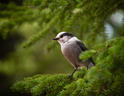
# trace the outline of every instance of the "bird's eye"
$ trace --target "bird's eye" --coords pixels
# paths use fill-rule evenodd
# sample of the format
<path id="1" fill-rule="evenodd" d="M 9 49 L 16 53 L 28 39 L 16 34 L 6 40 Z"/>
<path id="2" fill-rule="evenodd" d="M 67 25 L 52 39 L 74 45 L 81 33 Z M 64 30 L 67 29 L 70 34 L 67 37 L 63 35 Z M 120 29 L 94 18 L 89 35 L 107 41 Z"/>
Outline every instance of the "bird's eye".
<path id="1" fill-rule="evenodd" d="M 59 37 L 62 38 L 64 36 L 62 35 Z"/>

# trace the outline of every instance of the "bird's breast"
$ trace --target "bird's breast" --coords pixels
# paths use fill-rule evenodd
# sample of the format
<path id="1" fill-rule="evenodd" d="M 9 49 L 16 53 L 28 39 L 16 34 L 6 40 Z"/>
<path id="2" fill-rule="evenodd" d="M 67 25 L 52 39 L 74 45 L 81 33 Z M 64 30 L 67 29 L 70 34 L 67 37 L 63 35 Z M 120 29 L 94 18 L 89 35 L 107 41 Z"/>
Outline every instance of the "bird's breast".
<path id="1" fill-rule="evenodd" d="M 67 44 L 63 44 L 65 45 L 61 46 L 61 50 L 64 55 L 74 52 L 74 46 L 75 48 L 74 44 L 69 44 L 71 43 Z"/>
<path id="2" fill-rule="evenodd" d="M 61 45 L 61 50 L 64 56 L 72 63 L 76 63 L 79 59 L 79 54 L 81 53 L 81 49 L 79 48 L 80 47 L 75 44 L 77 43 L 68 43 L 66 44 L 62 46 Z"/>

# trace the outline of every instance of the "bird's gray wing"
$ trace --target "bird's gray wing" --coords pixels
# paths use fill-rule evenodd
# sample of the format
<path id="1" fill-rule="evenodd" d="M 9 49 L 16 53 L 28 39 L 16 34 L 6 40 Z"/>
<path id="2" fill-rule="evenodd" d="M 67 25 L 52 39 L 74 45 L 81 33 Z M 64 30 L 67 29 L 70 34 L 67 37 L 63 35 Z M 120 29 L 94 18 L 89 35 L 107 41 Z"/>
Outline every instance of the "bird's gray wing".
<path id="1" fill-rule="evenodd" d="M 78 44 L 82 51 L 84 51 L 88 50 L 84 44 L 84 43 L 80 41 L 76 41 L 77 45 Z M 95 64 L 95 63 L 92 58 L 91 56 L 88 60 L 91 61 L 94 66 Z"/>
<path id="2" fill-rule="evenodd" d="M 88 50 L 84 44 L 84 43 L 80 41 L 76 41 L 76 42 L 81 49 L 83 51 Z"/>

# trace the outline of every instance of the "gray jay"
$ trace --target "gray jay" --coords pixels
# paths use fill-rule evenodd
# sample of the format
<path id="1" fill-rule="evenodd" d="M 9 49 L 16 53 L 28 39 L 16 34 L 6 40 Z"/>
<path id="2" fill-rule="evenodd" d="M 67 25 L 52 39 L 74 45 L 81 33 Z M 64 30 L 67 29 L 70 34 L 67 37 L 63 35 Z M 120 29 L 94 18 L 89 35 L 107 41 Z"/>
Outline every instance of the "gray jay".
<path id="1" fill-rule="evenodd" d="M 63 54 L 66 59 L 70 62 L 75 69 L 72 73 L 71 77 L 72 75 L 73 77 L 74 72 L 78 69 L 79 69 L 83 66 L 86 66 L 87 70 L 88 69 L 95 65 L 95 64 L 92 58 L 87 59 L 89 60 L 84 61 L 80 60 L 79 56 L 81 52 L 82 53 L 84 51 L 88 50 L 87 49 L 83 43 L 80 41 L 82 40 L 80 40 L 72 34 L 67 32 L 61 32 L 57 34 L 57 36 L 52 40 L 57 40 L 61 47 L 62 54 Z"/>

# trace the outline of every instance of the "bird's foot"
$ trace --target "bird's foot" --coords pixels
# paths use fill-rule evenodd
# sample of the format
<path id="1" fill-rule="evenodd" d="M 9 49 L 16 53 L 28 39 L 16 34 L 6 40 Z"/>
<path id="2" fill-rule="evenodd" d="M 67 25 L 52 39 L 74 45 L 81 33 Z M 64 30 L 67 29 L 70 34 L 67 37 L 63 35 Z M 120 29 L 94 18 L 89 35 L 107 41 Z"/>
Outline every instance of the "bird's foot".
<path id="1" fill-rule="evenodd" d="M 73 74 L 69 75 L 69 79 L 72 80 L 73 79 L 73 75 L 71 75 Z"/>
<path id="2" fill-rule="evenodd" d="M 70 79 L 74 79 L 73 78 L 74 73 L 78 70 L 76 68 L 69 77 Z"/>

